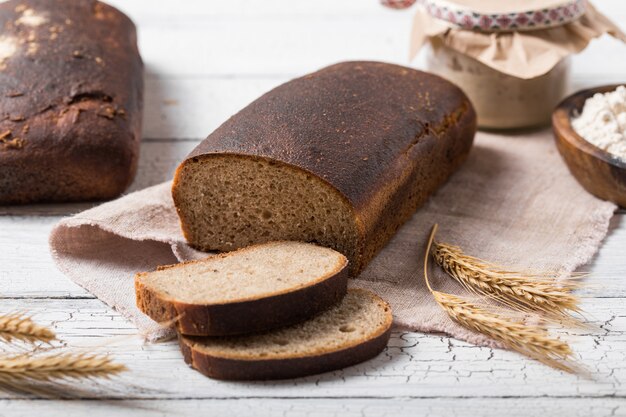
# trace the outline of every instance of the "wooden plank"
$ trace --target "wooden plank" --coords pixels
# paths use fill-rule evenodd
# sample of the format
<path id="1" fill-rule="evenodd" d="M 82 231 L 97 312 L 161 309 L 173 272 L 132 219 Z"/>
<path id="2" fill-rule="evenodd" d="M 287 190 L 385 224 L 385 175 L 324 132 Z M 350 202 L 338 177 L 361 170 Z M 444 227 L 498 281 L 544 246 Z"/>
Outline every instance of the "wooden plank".
<path id="1" fill-rule="evenodd" d="M 562 373 L 508 351 L 474 346 L 464 342 L 433 334 L 394 332 L 386 351 L 371 361 L 341 370 L 320 375 L 279 382 L 221 382 L 208 379 L 186 366 L 175 342 L 145 344 L 136 336 L 134 327 L 97 300 L 2 300 L 0 312 L 19 310 L 32 312 L 41 324 L 51 323 L 65 345 L 93 352 L 109 352 L 118 360 L 128 365 L 131 371 L 125 375 L 95 387 L 90 395 L 103 398 L 156 399 L 294 398 L 465 398 L 469 397 L 490 398 L 508 397 L 519 398 L 555 397 L 626 398 L 626 317 L 623 307 L 625 298 L 608 298 L 601 300 L 590 300 L 585 304 L 599 329 L 594 332 L 585 329 L 558 331 L 560 336 L 571 342 L 579 360 L 594 377 L 576 376 Z"/>
<path id="2" fill-rule="evenodd" d="M 172 76 L 210 74 L 250 74 L 253 68 L 255 73 L 297 75 L 336 61 L 354 59 L 376 59 L 402 63 L 407 62 L 409 32 L 415 8 L 407 11 L 394 11 L 383 8 L 375 1 L 348 0 L 340 2 L 325 0 L 313 2 L 296 2 L 285 0 L 254 2 L 243 0 L 211 3 L 209 8 L 204 0 L 187 0 L 184 8 L 168 0 L 152 1 L 148 0 L 134 1 L 114 0 L 113 4 L 125 11 L 139 23 L 142 52 L 147 59 L 150 76 Z M 589 49 L 575 59 L 575 72 L 601 75 L 612 69 L 614 74 L 624 73 L 626 63 L 617 52 L 624 46 L 615 41 L 604 39 L 592 44 Z M 619 0 L 605 0 L 595 5 L 618 23 L 626 21 L 626 10 Z M 597 61 L 607 65 L 598 66 Z"/>
<path id="3" fill-rule="evenodd" d="M 148 78 L 199 77 L 207 75 L 232 76 L 246 76 L 262 74 L 273 76 L 288 77 L 306 73 L 336 62 L 354 60 L 380 60 L 394 62 L 406 62 L 411 15 L 400 15 L 400 20 L 395 16 L 378 16 L 358 18 L 347 16 L 330 19 L 324 18 L 286 19 L 282 18 L 252 19 L 231 18 L 227 17 L 204 24 L 181 27 L 169 25 L 142 26 L 140 32 L 140 48 L 146 63 Z"/>
<path id="4" fill-rule="evenodd" d="M 232 115 L 255 99 L 276 86 L 288 81 L 289 77 L 265 78 L 261 76 L 246 78 L 237 78 L 215 79 L 211 78 L 189 79 L 148 79 L 146 86 L 145 121 L 144 126 L 144 140 L 200 140 L 204 138 Z M 596 76 L 581 74 L 574 79 L 571 88 L 572 92 L 604 83 L 619 82 L 623 81 L 622 75 L 605 74 L 600 82 Z"/>
<path id="5" fill-rule="evenodd" d="M 61 217 L 29 217 L 5 215 L 0 218 L 0 281 L 2 285 L 0 289 L 0 297 L 55 297 L 59 298 L 70 297 L 94 297 L 64 276 L 55 266 L 48 250 L 47 239 L 50 229 Z"/>
<path id="6" fill-rule="evenodd" d="M 626 256 L 624 256 L 624 247 L 626 247 L 626 216 L 623 214 L 616 214 L 611 220 L 608 234 L 594 258 L 590 264 L 580 268 L 580 271 L 589 272 L 590 276 L 585 282 L 589 285 L 580 292 L 585 296 L 592 297 L 602 296 L 601 297 L 621 296 L 626 295 L 626 289 L 624 286 L 624 276 L 626 276 Z"/>
<path id="7" fill-rule="evenodd" d="M 287 78 L 266 78 L 259 76 L 251 78 L 232 79 L 146 79 L 146 87 L 144 137 L 149 140 L 166 139 L 201 140 L 231 116 L 252 101 L 269 90 L 287 80 Z"/>
<path id="8" fill-rule="evenodd" d="M 336 62 L 355 60 L 379 60 L 407 65 L 410 27 L 410 16 L 402 14 L 401 18 L 395 16 L 365 17 L 356 19 L 348 16 L 330 20 L 323 18 L 305 23 L 296 19 L 243 20 L 226 18 L 201 26 L 193 26 L 183 29 L 165 26 L 145 26 L 140 29 L 140 45 L 147 67 L 147 78 L 168 78 L 217 76 L 224 77 L 246 77 L 263 74 L 279 78 L 288 78 L 304 74 Z M 595 76 L 598 84 L 602 84 L 608 69 L 614 74 L 626 73 L 626 60 L 619 59 L 619 52 L 625 46 L 614 39 L 604 38 L 593 42 L 589 48 L 573 58 L 573 75 L 585 74 Z M 421 67 L 424 61 L 419 59 L 413 64 Z M 318 28 L 315 32 L 311 33 L 310 27 Z M 607 62 L 599 67 L 596 62 Z"/>
<path id="9" fill-rule="evenodd" d="M 148 77 L 215 76 L 247 76 L 257 74 L 285 77 L 294 77 L 337 61 L 360 59 L 373 59 L 408 64 L 408 46 L 413 10 L 402 12 L 387 10 L 378 5 L 376 1 L 322 2 L 294 2 L 275 0 L 271 2 L 252 2 L 244 1 L 213 3 L 208 7 L 200 0 L 194 0 L 184 7 L 166 0 L 152 2 L 147 0 L 128 2 L 119 0 L 112 2 L 126 12 L 139 23 L 140 46 L 147 65 Z M 609 68 L 614 74 L 626 73 L 626 61 L 620 59 L 618 51 L 624 46 L 608 38 L 593 43 L 589 49 L 575 59 L 575 72 L 603 76 Z M 599 2 L 598 7 L 618 22 L 626 20 L 626 12 L 617 0 Z"/>
<path id="10" fill-rule="evenodd" d="M 103 417 L 131 415 L 137 417 L 150 416 L 195 415 L 218 416 L 246 416 L 267 417 L 279 415 L 285 417 L 391 417 L 482 416 L 486 417 L 517 416 L 566 416 L 571 417 L 608 416 L 619 416 L 624 414 L 624 398 L 569 398 L 536 397 L 532 398 L 461 398 L 452 400 L 447 398 L 437 398 L 415 399 L 411 398 L 375 399 L 352 398 L 347 400 L 301 399 L 245 399 L 235 398 L 216 401 L 212 400 L 192 399 L 159 401 L 155 400 L 97 401 L 14 401 L 0 400 L 0 417 L 18 417 L 44 414 L 48 417 Z"/>

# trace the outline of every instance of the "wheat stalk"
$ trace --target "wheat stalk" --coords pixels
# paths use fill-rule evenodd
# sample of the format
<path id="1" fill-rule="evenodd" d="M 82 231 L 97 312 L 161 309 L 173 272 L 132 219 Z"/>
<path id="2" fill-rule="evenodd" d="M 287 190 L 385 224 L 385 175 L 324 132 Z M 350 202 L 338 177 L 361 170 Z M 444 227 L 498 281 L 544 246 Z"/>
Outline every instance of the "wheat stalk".
<path id="1" fill-rule="evenodd" d="M 488 336 L 509 348 L 523 354 L 536 359 L 545 364 L 565 371 L 572 372 L 574 368 L 565 362 L 570 359 L 573 352 L 567 343 L 551 337 L 546 329 L 539 326 L 526 324 L 492 312 L 478 306 L 460 297 L 445 293 L 433 291 L 433 295 L 438 304 L 445 310 L 452 319 L 463 326 Z"/>
<path id="2" fill-rule="evenodd" d="M 53 355 L 37 356 L 30 354 L 21 354 L 4 357 L 0 357 L 0 381 L 17 383 L 21 382 L 45 382 L 56 380 L 100 378 L 106 378 L 120 373 L 128 369 L 122 364 L 116 363 L 107 355 L 63 353 L 51 354 Z"/>
<path id="3" fill-rule="evenodd" d="M 574 368 L 566 362 L 571 359 L 573 352 L 567 343 L 551 337 L 545 328 L 535 325 L 529 325 L 502 315 L 491 312 L 461 297 L 433 290 L 428 277 L 428 261 L 437 228 L 435 223 L 430 236 L 424 260 L 424 278 L 427 286 L 436 301 L 454 321 L 465 327 L 485 335 L 501 343 L 508 348 L 538 360 L 547 365 L 569 372 L 573 372 Z"/>
<path id="4" fill-rule="evenodd" d="M 55 339 L 56 337 L 55 333 L 51 330 L 37 324 L 29 317 L 19 313 L 13 313 L 6 315 L 0 315 L 0 339 L 10 342 L 16 340 L 33 343 L 38 341 L 48 343 Z"/>
<path id="5" fill-rule="evenodd" d="M 6 392 L 10 392 L 21 395 L 35 395 L 44 398 L 76 398 L 94 395 L 82 385 L 69 384 L 63 383 L 78 380 L 91 380 L 97 378 L 107 378 L 126 370 L 126 366 L 112 362 L 110 357 L 101 355 L 62 353 L 43 356 L 34 356 L 31 352 L 18 355 L 0 357 L 0 389 Z"/>
<path id="6" fill-rule="evenodd" d="M 572 319 L 571 312 L 580 313 L 579 298 L 571 292 L 580 287 L 578 283 L 568 280 L 557 282 L 555 275 L 550 273 L 542 274 L 507 270 L 474 257 L 467 255 L 458 247 L 442 243 L 434 242 L 432 254 L 436 262 L 453 278 L 471 292 L 492 298 L 514 309 L 526 312 L 539 312 L 549 317 Z"/>

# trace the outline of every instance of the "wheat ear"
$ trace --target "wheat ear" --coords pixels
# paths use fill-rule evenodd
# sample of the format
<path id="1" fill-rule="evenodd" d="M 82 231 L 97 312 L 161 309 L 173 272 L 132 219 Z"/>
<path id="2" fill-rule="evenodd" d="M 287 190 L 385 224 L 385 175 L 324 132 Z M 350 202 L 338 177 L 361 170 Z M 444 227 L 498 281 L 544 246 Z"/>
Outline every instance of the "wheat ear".
<path id="1" fill-rule="evenodd" d="M 572 319 L 571 312 L 580 313 L 579 298 L 571 292 L 581 286 L 577 283 L 567 279 L 557 283 L 555 274 L 526 273 L 519 271 L 511 271 L 466 254 L 458 247 L 442 243 L 434 242 L 432 254 L 436 262 L 453 278 L 471 292 L 492 298 L 516 310 L 527 312 L 538 312 L 550 317 Z"/>
<path id="2" fill-rule="evenodd" d="M 55 339 L 56 337 L 55 333 L 51 330 L 35 323 L 30 317 L 17 313 L 5 315 L 0 315 L 0 339 L 10 342 L 16 340 L 33 343 L 38 341 L 48 343 Z"/>
<path id="3" fill-rule="evenodd" d="M 454 321 L 465 327 L 485 335 L 501 343 L 506 347 L 538 360 L 543 363 L 556 368 L 570 372 L 574 371 L 573 367 L 567 363 L 573 352 L 567 343 L 551 337 L 545 328 L 534 325 L 529 325 L 502 315 L 494 313 L 474 304 L 463 298 L 453 295 L 433 290 L 430 284 L 428 276 L 428 262 L 437 228 L 435 223 L 430 236 L 424 260 L 424 276 L 427 287 L 436 301 Z"/>
<path id="4" fill-rule="evenodd" d="M 122 364 L 116 363 L 107 355 L 59 353 L 54 355 L 36 356 L 29 354 L 22 354 L 5 357 L 0 357 L 0 381 L 12 383 L 27 382 L 45 382 L 54 380 L 106 378 L 120 373 L 128 369 Z"/>

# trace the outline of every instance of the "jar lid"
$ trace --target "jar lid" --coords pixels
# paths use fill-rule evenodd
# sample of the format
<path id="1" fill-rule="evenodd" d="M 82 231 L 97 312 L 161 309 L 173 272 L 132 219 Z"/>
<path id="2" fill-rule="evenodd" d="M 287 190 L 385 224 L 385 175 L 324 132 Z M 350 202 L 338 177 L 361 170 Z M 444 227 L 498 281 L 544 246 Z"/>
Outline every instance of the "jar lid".
<path id="1" fill-rule="evenodd" d="M 528 31 L 549 28 L 566 24 L 575 21 L 584 15 L 587 9 L 585 0 L 519 0 L 515 1 L 489 0 L 418 0 L 430 15 L 462 29 L 490 32 L 511 31 Z"/>

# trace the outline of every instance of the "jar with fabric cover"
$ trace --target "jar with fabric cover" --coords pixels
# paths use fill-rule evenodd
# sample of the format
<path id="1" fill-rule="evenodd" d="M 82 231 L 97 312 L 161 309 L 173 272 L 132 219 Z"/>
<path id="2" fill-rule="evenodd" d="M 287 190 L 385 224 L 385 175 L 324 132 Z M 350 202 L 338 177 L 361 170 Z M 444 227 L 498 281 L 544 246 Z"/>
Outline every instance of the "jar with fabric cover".
<path id="1" fill-rule="evenodd" d="M 478 1 L 474 0 L 421 0 L 414 21 L 410 56 L 415 57 L 419 50 L 426 46 L 426 69 L 448 79 L 463 89 L 475 106 L 480 128 L 503 129 L 534 127 L 548 124 L 554 108 L 569 91 L 571 55 L 584 50 L 591 40 L 606 33 L 626 42 L 626 35 L 612 22 L 585 0 Z"/>

